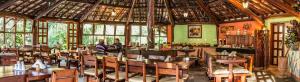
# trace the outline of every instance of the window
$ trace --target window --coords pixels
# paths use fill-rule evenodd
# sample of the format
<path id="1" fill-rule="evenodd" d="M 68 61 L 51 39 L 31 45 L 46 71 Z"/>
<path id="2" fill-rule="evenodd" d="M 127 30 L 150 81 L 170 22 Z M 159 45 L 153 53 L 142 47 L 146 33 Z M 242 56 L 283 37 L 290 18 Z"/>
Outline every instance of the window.
<path id="1" fill-rule="evenodd" d="M 132 25 L 131 28 L 131 41 L 130 39 L 131 43 L 138 44 L 147 44 L 147 39 L 148 31 L 147 26 L 137 25 Z"/>
<path id="2" fill-rule="evenodd" d="M 167 42 L 167 28 L 164 26 L 160 27 L 154 29 L 155 31 L 155 43 L 158 44 L 162 44 Z"/>
<path id="3" fill-rule="evenodd" d="M 93 44 L 97 44 L 99 39 L 104 39 L 106 43 L 106 44 L 111 45 L 114 43 L 114 39 L 116 38 L 120 38 L 119 39 L 122 44 L 125 44 L 125 26 L 123 25 L 107 24 L 84 24 L 83 27 L 83 43 L 84 45 Z"/>
<path id="4" fill-rule="evenodd" d="M 68 25 L 65 23 L 49 22 L 48 23 L 48 43 L 49 47 L 54 47 L 58 42 L 62 47 L 60 48 L 64 50 L 67 49 L 67 32 L 68 28 L 67 30 Z"/>
<path id="5" fill-rule="evenodd" d="M 19 47 L 25 45 L 32 45 L 33 38 L 32 35 L 32 20 L 28 19 L 20 18 L 10 17 L 4 16 L 6 17 L 0 17 L 0 46 L 5 46 L 3 45 L 10 47 Z"/>

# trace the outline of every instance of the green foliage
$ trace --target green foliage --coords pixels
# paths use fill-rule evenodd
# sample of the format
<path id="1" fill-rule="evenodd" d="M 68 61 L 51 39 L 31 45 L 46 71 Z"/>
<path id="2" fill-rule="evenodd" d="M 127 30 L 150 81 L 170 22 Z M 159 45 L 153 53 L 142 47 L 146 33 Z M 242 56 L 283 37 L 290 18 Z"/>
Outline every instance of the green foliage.
<path id="1" fill-rule="evenodd" d="M 57 23 L 49 22 L 48 25 L 48 43 L 49 47 L 54 47 L 58 42 L 61 46 L 61 49 L 67 49 L 67 24 L 63 23 Z"/>
<path id="2" fill-rule="evenodd" d="M 292 45 L 296 44 L 297 40 L 297 36 L 295 32 L 288 32 L 285 37 L 285 43 L 289 49 Z"/>

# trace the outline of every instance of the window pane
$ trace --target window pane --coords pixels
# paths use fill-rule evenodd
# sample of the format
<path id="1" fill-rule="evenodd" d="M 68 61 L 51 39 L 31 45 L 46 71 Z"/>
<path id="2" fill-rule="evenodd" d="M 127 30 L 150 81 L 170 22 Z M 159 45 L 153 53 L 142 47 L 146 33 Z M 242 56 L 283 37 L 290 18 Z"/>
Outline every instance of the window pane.
<path id="1" fill-rule="evenodd" d="M 32 34 L 26 34 L 25 37 L 25 45 L 32 45 L 32 43 L 33 39 Z"/>
<path id="2" fill-rule="evenodd" d="M 24 21 L 25 20 L 21 19 L 19 21 L 18 19 L 17 26 L 17 32 L 24 32 Z"/>
<path id="3" fill-rule="evenodd" d="M 92 34 L 93 27 L 92 24 L 84 24 L 83 29 L 83 34 Z"/>
<path id="4" fill-rule="evenodd" d="M 155 43 L 157 43 L 162 44 L 167 42 L 167 37 L 155 37 Z"/>
<path id="5" fill-rule="evenodd" d="M 13 47 L 15 45 L 14 42 L 15 44 L 14 35 L 13 33 L 7 33 L 5 34 L 6 38 L 5 36 L 6 41 L 6 45 L 7 45 L 11 47 Z"/>
<path id="6" fill-rule="evenodd" d="M 138 26 L 133 25 L 131 28 L 131 35 L 140 35 L 140 27 Z"/>
<path id="7" fill-rule="evenodd" d="M 100 39 L 106 40 L 105 39 L 105 37 L 103 36 L 95 36 L 94 43 L 94 44 L 98 44 Z"/>
<path id="8" fill-rule="evenodd" d="M 33 25 L 32 20 L 27 19 L 26 22 L 26 26 L 25 31 L 28 32 L 32 32 L 32 23 Z"/>
<path id="9" fill-rule="evenodd" d="M 131 42 L 140 42 L 140 37 L 136 36 L 131 36 Z"/>
<path id="10" fill-rule="evenodd" d="M 86 45 L 93 44 L 93 36 L 83 36 L 83 44 Z"/>
<path id="11" fill-rule="evenodd" d="M 3 28 L 4 22 L 4 18 L 2 17 L 0 17 L 0 31 L 4 31 L 4 26 Z"/>
<path id="12" fill-rule="evenodd" d="M 116 28 L 116 35 L 124 35 L 125 31 L 123 30 L 125 30 L 125 26 L 121 25 L 118 25 Z"/>
<path id="13" fill-rule="evenodd" d="M 147 37 L 141 37 L 141 44 L 147 44 Z"/>
<path id="14" fill-rule="evenodd" d="M 115 31 L 114 25 L 106 25 L 106 33 L 105 31 L 106 35 L 114 35 L 114 29 Z"/>
<path id="15" fill-rule="evenodd" d="M 5 22 L 9 22 L 6 24 L 6 29 L 5 27 L 6 31 L 7 32 L 15 32 L 14 23 L 14 22 L 13 18 L 7 18 Z"/>
<path id="16" fill-rule="evenodd" d="M 119 42 L 123 44 L 121 45 L 125 45 L 125 36 L 118 36 L 114 37 L 117 38 L 121 41 Z"/>
<path id="17" fill-rule="evenodd" d="M 2 33 L 0 33 L 0 47 L 4 46 L 4 34 Z"/>
<path id="18" fill-rule="evenodd" d="M 24 35 L 19 33 L 17 34 L 16 35 L 16 46 L 19 47 L 23 46 L 24 42 Z"/>
<path id="19" fill-rule="evenodd" d="M 148 35 L 148 31 L 147 26 L 142 26 L 142 35 Z"/>
<path id="20" fill-rule="evenodd" d="M 114 36 L 106 36 L 106 41 L 107 45 L 112 45 L 114 42 Z"/>
<path id="21" fill-rule="evenodd" d="M 102 35 L 104 34 L 104 25 L 96 24 L 95 33 L 95 34 Z"/>

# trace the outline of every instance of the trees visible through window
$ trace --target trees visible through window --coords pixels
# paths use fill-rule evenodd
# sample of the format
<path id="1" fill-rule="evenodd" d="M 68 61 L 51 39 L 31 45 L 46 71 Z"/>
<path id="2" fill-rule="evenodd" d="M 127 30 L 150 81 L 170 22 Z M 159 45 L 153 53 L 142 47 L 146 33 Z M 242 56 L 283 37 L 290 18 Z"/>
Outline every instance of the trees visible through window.
<path id="1" fill-rule="evenodd" d="M 33 38 L 32 33 L 32 20 L 23 18 L 10 17 L 6 16 L 4 17 L 0 17 L 0 46 L 5 46 L 3 45 L 10 47 L 19 47 L 25 45 L 32 45 Z"/>
<path id="2" fill-rule="evenodd" d="M 124 44 L 125 44 L 125 27 L 124 25 L 112 24 L 84 24 L 83 27 L 83 39 L 82 41 L 84 45 L 93 44 L 97 44 L 99 39 L 104 39 L 106 43 L 106 44 L 110 45 L 114 43 L 114 39 L 117 38 L 119 38 L 121 43 Z"/>

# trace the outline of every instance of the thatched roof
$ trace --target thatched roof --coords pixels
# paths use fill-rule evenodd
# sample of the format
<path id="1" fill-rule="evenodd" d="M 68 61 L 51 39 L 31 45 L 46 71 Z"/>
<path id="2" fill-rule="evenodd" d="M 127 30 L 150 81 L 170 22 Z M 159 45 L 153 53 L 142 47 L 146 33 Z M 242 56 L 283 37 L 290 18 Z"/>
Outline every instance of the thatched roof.
<path id="1" fill-rule="evenodd" d="M 265 18 L 273 16 L 292 15 L 300 18 L 299 12 L 293 9 L 293 5 L 299 5 L 300 0 L 250 0 L 249 8 L 242 8 L 241 2 L 244 0 L 155 0 L 155 22 L 162 23 L 169 23 L 173 22 L 178 24 L 179 23 L 191 23 L 198 22 L 196 23 L 212 22 L 217 23 L 237 21 L 250 20 L 262 21 Z M 134 0 L 0 0 L 0 9 L 2 14 L 11 15 L 25 16 L 34 19 L 46 18 L 63 19 L 72 20 L 80 22 L 126 22 L 129 16 L 128 16 L 131 9 L 133 9 L 133 13 L 129 22 L 142 23 L 146 22 L 147 16 L 147 4 L 148 0 L 136 0 L 136 3 L 131 2 Z M 183 13 L 188 13 L 188 17 L 184 17 Z M 115 16 L 112 15 L 112 12 L 116 12 Z M 135 4 L 133 8 L 132 7 L 133 4 Z"/>

